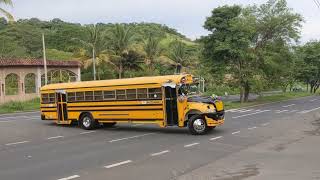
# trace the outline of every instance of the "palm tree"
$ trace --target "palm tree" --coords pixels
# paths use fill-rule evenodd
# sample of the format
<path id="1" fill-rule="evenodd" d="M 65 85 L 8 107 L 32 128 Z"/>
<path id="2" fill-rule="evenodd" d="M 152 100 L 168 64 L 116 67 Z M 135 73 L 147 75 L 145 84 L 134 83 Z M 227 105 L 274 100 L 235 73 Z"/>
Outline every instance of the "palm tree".
<path id="1" fill-rule="evenodd" d="M 0 14 L 2 14 L 10 21 L 14 21 L 14 17 L 8 12 L 2 8 L 0 8 Z M 12 6 L 12 1 L 10 0 L 0 0 L 0 4 L 3 4 Z"/>
<path id="2" fill-rule="evenodd" d="M 107 40 L 110 46 L 110 50 L 113 52 L 115 60 L 116 58 L 117 60 L 119 74 L 119 78 L 121 79 L 123 74 L 123 57 L 127 55 L 129 51 L 129 49 L 135 37 L 133 33 L 132 28 L 128 27 L 125 26 L 120 24 L 116 24 L 115 26 L 107 36 L 108 38 Z"/>
<path id="3" fill-rule="evenodd" d="M 75 38 L 77 39 L 73 39 L 81 43 L 84 47 L 90 51 L 91 51 L 92 55 L 93 73 L 93 79 L 96 80 L 96 59 L 97 55 L 99 55 L 103 49 L 105 45 L 103 39 L 102 34 L 102 30 L 101 26 L 97 25 L 87 25 L 86 28 L 87 36 L 86 40 Z"/>
<path id="4" fill-rule="evenodd" d="M 191 64 L 190 59 L 190 57 L 187 51 L 186 44 L 180 41 L 179 41 L 175 40 L 177 41 L 172 42 L 170 46 L 171 52 L 170 50 L 169 57 L 170 59 L 174 61 L 173 64 L 174 64 L 176 69 L 176 73 L 181 73 L 181 69 L 190 65 Z"/>
<path id="5" fill-rule="evenodd" d="M 145 42 L 143 47 L 146 54 L 145 64 L 147 65 L 150 72 L 154 71 L 153 70 L 153 64 L 155 59 L 160 56 L 162 50 L 160 46 L 160 41 L 162 41 L 158 38 L 153 37 L 151 34 L 150 34 Z"/>

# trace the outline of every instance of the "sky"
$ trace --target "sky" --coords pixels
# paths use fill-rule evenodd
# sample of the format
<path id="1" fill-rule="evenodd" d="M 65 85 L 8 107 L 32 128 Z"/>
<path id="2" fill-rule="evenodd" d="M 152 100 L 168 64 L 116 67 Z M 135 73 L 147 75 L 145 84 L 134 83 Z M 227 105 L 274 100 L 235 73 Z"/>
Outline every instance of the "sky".
<path id="1" fill-rule="evenodd" d="M 5 8 L 14 15 L 16 19 L 36 17 L 42 20 L 50 20 L 54 18 L 59 18 L 65 21 L 84 24 L 96 23 L 100 22 L 104 23 L 141 22 L 153 22 L 163 24 L 176 29 L 181 33 L 191 39 L 195 39 L 208 33 L 203 27 L 206 17 L 210 16 L 212 9 L 220 6 L 237 4 L 244 5 L 265 3 L 267 0 L 13 0 L 14 6 Z M 303 23 L 301 43 L 306 42 L 310 40 L 319 39 L 320 35 L 320 25 L 319 20 L 320 10 L 313 0 L 288 0 L 288 5 L 294 11 L 303 15 L 305 22 Z"/>

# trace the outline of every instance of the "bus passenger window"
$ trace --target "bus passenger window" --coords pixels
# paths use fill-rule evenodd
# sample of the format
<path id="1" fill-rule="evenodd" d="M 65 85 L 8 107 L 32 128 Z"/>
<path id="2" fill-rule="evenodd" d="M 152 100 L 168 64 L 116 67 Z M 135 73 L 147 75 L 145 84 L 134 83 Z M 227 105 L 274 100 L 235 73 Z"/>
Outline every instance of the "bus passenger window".
<path id="1" fill-rule="evenodd" d="M 70 92 L 66 95 L 68 95 L 68 102 L 74 102 L 76 100 L 75 93 L 76 92 Z"/>
<path id="2" fill-rule="evenodd" d="M 41 97 L 42 103 L 48 103 L 49 101 L 48 94 L 42 94 Z"/>
<path id="3" fill-rule="evenodd" d="M 102 101 L 103 100 L 103 96 L 102 91 L 94 91 L 94 100 L 97 101 Z"/>
<path id="4" fill-rule="evenodd" d="M 161 88 L 151 88 L 149 89 L 148 90 L 148 98 L 151 99 L 162 99 L 162 97 Z"/>
<path id="5" fill-rule="evenodd" d="M 84 92 L 76 92 L 76 101 L 84 101 L 85 97 L 84 99 Z"/>
<path id="6" fill-rule="evenodd" d="M 104 100 L 114 100 L 115 98 L 115 91 L 104 91 Z"/>
<path id="7" fill-rule="evenodd" d="M 117 99 L 121 100 L 125 100 L 126 98 L 126 90 L 116 90 L 116 95 Z"/>
<path id="8" fill-rule="evenodd" d="M 126 89 L 127 95 L 127 99 L 134 100 L 132 99 L 137 99 L 137 90 L 135 89 L 128 89 L 127 91 Z"/>
<path id="9" fill-rule="evenodd" d="M 143 89 L 138 89 L 137 95 L 138 93 L 138 99 L 147 99 L 147 89 L 145 88 Z"/>
<path id="10" fill-rule="evenodd" d="M 93 99 L 93 91 L 86 91 L 85 94 L 85 100 L 88 101 L 93 101 L 94 97 Z"/>
<path id="11" fill-rule="evenodd" d="M 54 93 L 50 93 L 49 96 L 49 103 L 55 103 L 55 94 Z"/>

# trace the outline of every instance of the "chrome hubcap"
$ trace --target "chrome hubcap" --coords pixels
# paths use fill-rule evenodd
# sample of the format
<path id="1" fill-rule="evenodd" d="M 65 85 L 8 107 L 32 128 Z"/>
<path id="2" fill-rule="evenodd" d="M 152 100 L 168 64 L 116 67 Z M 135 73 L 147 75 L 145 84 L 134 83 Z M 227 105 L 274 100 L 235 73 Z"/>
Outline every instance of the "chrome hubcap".
<path id="1" fill-rule="evenodd" d="M 83 122 L 83 124 L 86 128 L 90 127 L 91 121 L 92 120 L 88 117 L 84 117 Z"/>
<path id="2" fill-rule="evenodd" d="M 194 130 L 198 132 L 203 132 L 204 131 L 206 126 L 205 127 L 205 123 L 203 119 L 196 119 L 193 123 Z"/>

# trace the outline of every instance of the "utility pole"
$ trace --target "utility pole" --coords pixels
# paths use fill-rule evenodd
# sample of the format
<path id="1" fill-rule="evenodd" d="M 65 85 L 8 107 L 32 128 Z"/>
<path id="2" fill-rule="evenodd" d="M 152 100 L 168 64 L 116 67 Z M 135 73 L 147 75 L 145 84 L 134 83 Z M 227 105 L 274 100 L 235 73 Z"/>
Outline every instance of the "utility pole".
<path id="1" fill-rule="evenodd" d="M 94 80 L 96 80 L 96 67 L 95 54 L 95 48 L 96 47 L 92 46 L 93 60 L 93 72 Z"/>
<path id="2" fill-rule="evenodd" d="M 45 84 L 46 86 L 48 82 L 47 79 L 47 66 L 46 53 L 45 40 L 44 33 L 42 33 L 42 39 L 43 49 L 43 53 L 44 67 L 45 80 Z"/>

